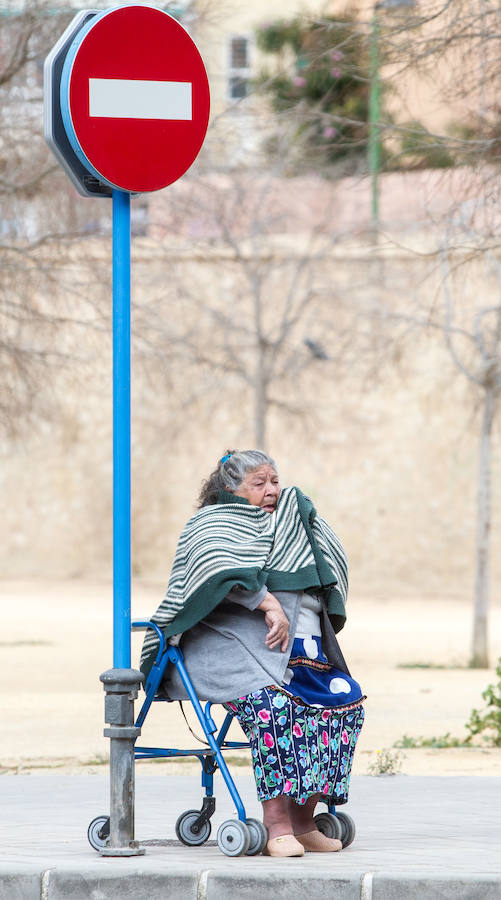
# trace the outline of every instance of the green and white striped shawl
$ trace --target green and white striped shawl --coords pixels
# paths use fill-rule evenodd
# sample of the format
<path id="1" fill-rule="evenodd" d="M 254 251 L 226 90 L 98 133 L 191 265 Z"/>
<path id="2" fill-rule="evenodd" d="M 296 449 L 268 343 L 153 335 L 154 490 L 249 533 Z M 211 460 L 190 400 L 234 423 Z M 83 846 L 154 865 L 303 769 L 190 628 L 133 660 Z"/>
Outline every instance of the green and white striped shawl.
<path id="1" fill-rule="evenodd" d="M 151 620 L 162 627 L 166 638 L 186 631 L 210 613 L 224 598 L 233 587 L 239 586 L 250 591 L 257 591 L 265 584 L 270 591 L 277 590 L 290 591 L 307 590 L 324 596 L 335 632 L 340 631 L 345 621 L 345 604 L 347 596 L 347 561 L 342 545 L 328 524 L 318 516 L 312 503 L 296 486 L 281 490 L 276 511 L 271 514 L 230 493 L 220 492 L 218 503 L 201 508 L 187 523 L 179 539 L 166 595 Z M 144 641 L 140 663 L 141 671 L 148 675 L 158 646 L 158 637 L 150 630 Z"/>

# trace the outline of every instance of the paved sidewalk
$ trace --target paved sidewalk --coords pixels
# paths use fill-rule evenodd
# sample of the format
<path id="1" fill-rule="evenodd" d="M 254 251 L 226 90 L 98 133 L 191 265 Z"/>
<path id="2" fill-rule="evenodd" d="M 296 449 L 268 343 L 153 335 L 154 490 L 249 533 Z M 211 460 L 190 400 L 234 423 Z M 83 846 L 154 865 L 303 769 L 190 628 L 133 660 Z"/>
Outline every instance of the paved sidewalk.
<path id="1" fill-rule="evenodd" d="M 136 837 L 146 844 L 146 856 L 124 859 L 101 858 L 87 843 L 86 832 L 90 819 L 108 810 L 108 779 L 104 776 L 3 776 L 0 781 L 3 826 L 0 854 L 0 900 L 171 900 L 280 900 L 303 896 L 325 900 L 501 900 L 501 779 L 488 777 L 353 777 L 348 811 L 357 824 L 355 843 L 339 854 L 308 854 L 299 859 L 275 860 L 263 857 L 227 858 L 219 850 L 214 840 L 218 824 L 235 814 L 223 784 L 216 779 L 217 806 L 211 840 L 201 847 L 186 847 L 175 841 L 174 822 L 182 810 L 200 807 L 202 793 L 198 777 L 141 775 L 136 778 Z M 249 816 L 260 816 L 251 776 L 236 777 Z"/>

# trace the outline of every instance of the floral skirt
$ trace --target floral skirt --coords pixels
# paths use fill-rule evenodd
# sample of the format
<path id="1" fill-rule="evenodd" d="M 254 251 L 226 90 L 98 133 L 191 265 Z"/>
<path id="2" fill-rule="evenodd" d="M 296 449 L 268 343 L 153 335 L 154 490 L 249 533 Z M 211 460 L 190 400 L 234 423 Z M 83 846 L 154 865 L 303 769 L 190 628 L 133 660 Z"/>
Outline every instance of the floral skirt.
<path id="1" fill-rule="evenodd" d="M 347 802 L 350 776 L 355 746 L 364 720 L 364 712 L 361 700 L 340 708 L 323 708 L 310 705 L 274 686 L 269 686 L 225 704 L 225 708 L 234 712 L 250 743 L 258 797 L 262 801 L 285 795 L 289 796 L 302 806 L 312 794 L 323 794 L 326 800 L 339 805 Z"/>

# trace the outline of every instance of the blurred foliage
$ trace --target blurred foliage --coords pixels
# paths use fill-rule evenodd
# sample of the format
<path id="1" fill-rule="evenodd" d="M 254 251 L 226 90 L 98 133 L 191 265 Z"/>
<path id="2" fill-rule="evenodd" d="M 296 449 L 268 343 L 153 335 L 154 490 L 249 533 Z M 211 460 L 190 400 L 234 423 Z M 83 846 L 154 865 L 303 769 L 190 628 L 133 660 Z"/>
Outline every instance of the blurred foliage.
<path id="1" fill-rule="evenodd" d="M 405 129 L 401 137 L 399 159 L 401 168 L 403 163 L 405 168 L 414 169 L 447 168 L 454 165 L 455 161 L 447 145 L 447 139 L 430 134 L 420 121 L 414 121 L 401 126 Z"/>
<path id="2" fill-rule="evenodd" d="M 258 29 L 256 35 L 257 46 L 263 53 L 276 58 L 273 66 L 262 70 L 257 81 L 258 89 L 270 97 L 273 109 L 280 114 L 289 114 L 295 117 L 297 139 L 303 141 L 306 153 L 310 152 L 328 164 L 344 158 L 359 156 L 366 151 L 369 92 L 369 63 L 367 42 L 354 18 L 346 16 L 338 19 L 327 18 L 317 22 L 298 17 L 292 20 L 271 22 Z"/>
<path id="3" fill-rule="evenodd" d="M 469 721 L 466 725 L 467 730 L 469 734 L 466 741 L 471 741 L 475 736 L 482 735 L 484 741 L 490 746 L 501 747 L 501 657 L 495 670 L 499 680 L 496 684 L 490 684 L 482 694 L 482 698 L 486 701 L 487 708 L 482 711 L 473 709 Z"/>
<path id="4" fill-rule="evenodd" d="M 419 737 L 415 737 L 404 734 L 401 739 L 395 742 L 393 746 L 397 748 L 408 749 L 428 748 L 435 749 L 441 749 L 460 748 L 466 746 L 466 739 L 454 737 L 448 732 L 438 737 L 434 736 L 429 738 Z"/>
<path id="5" fill-rule="evenodd" d="M 467 123 L 463 122 L 454 123 L 449 129 L 451 135 L 464 142 L 464 147 L 460 149 L 461 157 L 467 163 L 476 162 L 480 157 L 492 163 L 499 163 L 501 159 L 501 107 L 491 108 L 489 117 L 476 116 Z"/>

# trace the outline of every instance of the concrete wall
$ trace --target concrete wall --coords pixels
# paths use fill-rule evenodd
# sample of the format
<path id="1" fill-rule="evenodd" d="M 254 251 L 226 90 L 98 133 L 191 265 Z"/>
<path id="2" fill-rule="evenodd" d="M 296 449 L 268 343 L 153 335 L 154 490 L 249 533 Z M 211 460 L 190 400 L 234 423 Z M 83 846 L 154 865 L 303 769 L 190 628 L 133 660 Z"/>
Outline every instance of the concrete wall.
<path id="1" fill-rule="evenodd" d="M 404 309 L 417 311 L 420 301 L 437 301 L 439 280 L 435 258 L 387 247 L 378 262 L 371 247 L 351 242 L 335 247 L 319 266 L 318 281 L 324 288 L 314 323 L 305 321 L 295 336 L 298 354 L 304 353 L 303 337 L 314 324 L 331 358 L 317 362 L 278 384 L 274 398 L 282 403 L 270 412 L 268 448 L 278 462 L 284 484 L 297 483 L 312 496 L 320 512 L 328 517 L 346 545 L 351 560 L 354 583 L 382 595 L 389 590 L 470 593 L 473 581 L 477 447 L 479 424 L 478 395 L 455 371 L 440 334 L 399 327 L 399 341 L 386 343 L 370 307 L 377 301 L 388 314 L 404 301 Z M 133 572 L 167 579 L 179 530 L 192 512 L 200 483 L 226 448 L 253 446 L 253 392 L 229 371 L 215 375 L 207 365 L 195 363 L 170 342 L 186 321 L 198 326 L 201 346 L 218 353 L 213 314 L 192 305 L 193 294 L 181 289 L 190 282 L 213 310 L 226 305 L 241 274 L 220 245 L 202 254 L 198 245 L 137 239 L 134 248 L 135 326 L 133 393 Z M 56 281 L 64 288 L 79 270 L 80 292 L 77 298 L 65 289 L 49 298 L 58 317 L 78 313 L 84 325 L 57 324 L 52 340 L 68 354 L 67 362 L 52 373 L 40 390 L 51 418 L 18 422 L 18 434 L 3 441 L 1 460 L 3 511 L 0 527 L 0 567 L 4 576 L 75 576 L 111 573 L 112 483 L 110 289 L 106 274 L 109 246 L 86 242 L 60 262 Z M 480 265 L 461 272 L 465 315 L 479 299 L 500 301 Z M 499 541 L 499 504 L 501 488 L 501 444 L 497 427 L 493 463 L 493 550 Z M 493 593 L 501 588 L 501 557 L 493 555 Z M 337 350 L 356 323 L 343 355 Z"/>

